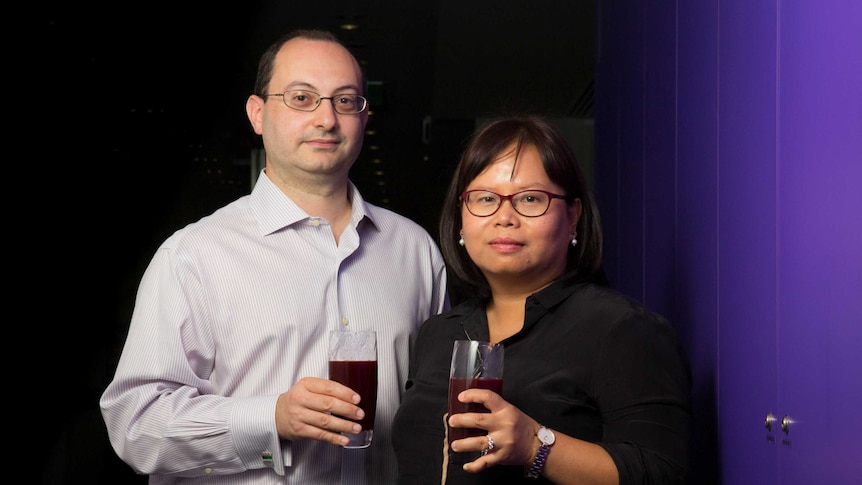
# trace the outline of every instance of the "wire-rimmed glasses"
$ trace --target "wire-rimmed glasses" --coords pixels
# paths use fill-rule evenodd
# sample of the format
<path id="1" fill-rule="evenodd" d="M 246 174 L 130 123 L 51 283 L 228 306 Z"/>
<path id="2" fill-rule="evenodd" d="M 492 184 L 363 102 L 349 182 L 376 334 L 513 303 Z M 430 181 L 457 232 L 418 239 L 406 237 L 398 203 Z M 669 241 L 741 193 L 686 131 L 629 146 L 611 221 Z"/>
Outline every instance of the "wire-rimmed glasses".
<path id="1" fill-rule="evenodd" d="M 263 97 L 276 96 L 281 97 L 285 105 L 290 108 L 298 111 L 309 112 L 316 110 L 324 99 L 330 100 L 336 112 L 340 114 L 356 114 L 360 113 L 366 109 L 368 105 L 367 99 L 363 96 L 355 94 L 336 94 L 329 97 L 325 97 L 316 92 L 305 90 L 288 90 L 283 93 L 271 94 L 264 94 Z"/>
<path id="2" fill-rule="evenodd" d="M 552 193 L 544 190 L 532 189 L 522 191 L 507 195 L 503 195 L 487 190 L 471 190 L 461 193 L 461 199 L 469 212 L 473 215 L 479 217 L 487 217 L 496 213 L 504 200 L 509 200 L 514 210 L 519 214 L 526 217 L 538 217 L 544 215 L 548 210 L 553 199 L 566 199 L 566 196 Z"/>

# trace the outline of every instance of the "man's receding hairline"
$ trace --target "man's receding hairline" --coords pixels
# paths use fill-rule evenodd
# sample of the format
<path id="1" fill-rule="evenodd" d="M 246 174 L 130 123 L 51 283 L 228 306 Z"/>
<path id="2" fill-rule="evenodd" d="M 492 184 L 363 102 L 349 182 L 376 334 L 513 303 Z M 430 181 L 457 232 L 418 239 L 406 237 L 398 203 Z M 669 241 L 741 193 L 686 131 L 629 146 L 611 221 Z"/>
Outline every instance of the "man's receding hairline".
<path id="1" fill-rule="evenodd" d="M 357 86 L 361 94 L 365 94 L 365 85 L 364 87 L 365 77 L 364 72 L 360 63 L 352 51 L 336 39 L 334 40 L 300 36 L 296 36 L 283 42 L 280 47 L 273 62 L 277 63 L 278 54 L 282 53 L 286 46 L 294 41 L 303 41 L 330 44 L 336 46 L 346 53 L 353 62 L 353 66 L 358 75 L 359 84 Z M 272 78 L 270 78 L 269 83 L 272 83 Z"/>

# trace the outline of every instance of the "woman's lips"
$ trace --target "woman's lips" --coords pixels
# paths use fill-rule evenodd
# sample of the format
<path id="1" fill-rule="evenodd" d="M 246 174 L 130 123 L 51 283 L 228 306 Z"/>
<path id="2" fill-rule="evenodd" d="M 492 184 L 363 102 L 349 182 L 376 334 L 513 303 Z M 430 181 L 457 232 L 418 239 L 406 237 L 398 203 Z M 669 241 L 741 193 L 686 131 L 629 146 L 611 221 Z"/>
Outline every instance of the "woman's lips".
<path id="1" fill-rule="evenodd" d="M 500 251 L 509 252 L 514 251 L 519 249 L 525 245 L 520 242 L 510 238 L 495 238 L 490 241 L 489 245 Z"/>

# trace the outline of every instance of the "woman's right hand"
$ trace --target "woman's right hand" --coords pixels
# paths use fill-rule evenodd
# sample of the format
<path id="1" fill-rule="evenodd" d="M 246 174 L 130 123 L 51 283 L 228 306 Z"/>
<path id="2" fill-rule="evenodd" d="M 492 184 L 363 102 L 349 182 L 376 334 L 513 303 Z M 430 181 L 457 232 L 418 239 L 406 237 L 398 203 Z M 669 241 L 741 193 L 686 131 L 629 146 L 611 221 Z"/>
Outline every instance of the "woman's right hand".
<path id="1" fill-rule="evenodd" d="M 488 436 L 493 440 L 493 448 L 475 460 L 464 465 L 464 471 L 475 473 L 496 465 L 512 465 L 525 466 L 531 463 L 538 449 L 539 443 L 535 435 L 540 426 L 538 422 L 504 399 L 498 394 L 490 390 L 474 388 L 460 392 L 458 399 L 463 403 L 481 403 L 491 412 L 487 413 L 462 413 L 453 415 L 448 418 L 449 425 L 455 427 L 479 428 L 487 431 L 485 436 L 474 437 L 457 440 L 452 443 L 452 450 L 456 452 L 487 451 L 489 443 Z"/>

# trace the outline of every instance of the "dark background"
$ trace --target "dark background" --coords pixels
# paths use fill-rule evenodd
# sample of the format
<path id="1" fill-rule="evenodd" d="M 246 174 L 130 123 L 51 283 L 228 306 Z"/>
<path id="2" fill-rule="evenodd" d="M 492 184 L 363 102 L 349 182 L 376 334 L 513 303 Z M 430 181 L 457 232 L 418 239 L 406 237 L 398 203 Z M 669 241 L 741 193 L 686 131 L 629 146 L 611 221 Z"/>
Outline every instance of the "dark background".
<path id="1" fill-rule="evenodd" d="M 146 483 L 116 457 L 109 445 L 97 401 L 112 375 L 126 334 L 139 279 L 157 246 L 175 230 L 250 192 L 254 153 L 261 148 L 245 117 L 245 100 L 252 90 L 259 54 L 282 33 L 301 26 L 331 29 L 355 52 L 373 86 L 369 94 L 372 110 L 363 153 L 350 175 L 368 200 L 411 217 L 436 236 L 437 215 L 445 186 L 464 141 L 479 119 L 511 111 L 528 111 L 566 120 L 591 120 L 595 13 L 592 0 L 515 2 L 442 0 L 424 2 L 339 0 L 299 5 L 295 2 L 247 1 L 224 7 L 202 2 L 129 4 L 122 6 L 51 4 L 38 7 L 34 32 L 43 47 L 32 49 L 28 91 L 38 124 L 32 128 L 37 164 L 31 167 L 30 197 L 47 200 L 50 208 L 36 221 L 37 235 L 51 247 L 39 259 L 45 270 L 43 278 L 32 278 L 34 294 L 43 294 L 56 331 L 36 334 L 48 343 L 48 365 L 62 375 L 59 388 L 64 391 L 49 416 L 60 415 L 61 427 L 53 425 L 54 418 L 38 419 L 49 442 L 47 466 L 40 467 L 43 483 Z M 341 24 L 358 23 L 356 31 L 341 31 Z"/>

